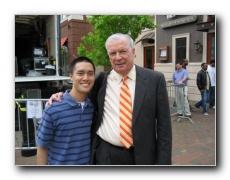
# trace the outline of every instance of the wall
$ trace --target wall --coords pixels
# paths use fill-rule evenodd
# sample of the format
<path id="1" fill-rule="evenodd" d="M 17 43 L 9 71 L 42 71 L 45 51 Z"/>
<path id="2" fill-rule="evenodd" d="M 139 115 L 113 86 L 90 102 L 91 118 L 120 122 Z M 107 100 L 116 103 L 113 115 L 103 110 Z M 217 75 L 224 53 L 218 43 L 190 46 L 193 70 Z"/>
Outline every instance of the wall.
<path id="1" fill-rule="evenodd" d="M 200 66 L 202 62 L 206 62 L 206 49 L 207 33 L 196 31 L 196 24 L 203 21 L 204 16 L 198 15 L 197 21 L 179 25 L 166 28 L 161 28 L 160 24 L 171 20 L 167 20 L 166 15 L 155 15 L 155 23 L 159 26 L 155 30 L 155 44 L 150 44 L 155 46 L 155 65 L 154 70 L 162 72 L 164 75 L 166 80 L 170 80 L 175 70 L 175 53 L 173 53 L 174 49 L 173 41 L 173 37 L 180 35 L 184 35 L 188 37 L 188 42 L 187 47 L 188 45 L 187 59 L 189 60 L 189 64 L 187 68 L 189 75 L 190 80 L 188 82 L 188 95 L 189 99 L 195 101 L 199 101 L 201 97 L 200 98 L 200 93 L 196 85 L 196 77 L 198 72 L 201 68 Z M 135 45 L 136 54 L 136 58 L 134 60 L 135 64 L 139 65 L 143 67 L 143 63 L 144 59 L 143 50 L 144 48 L 150 45 L 143 40 Z M 165 45 L 169 46 L 169 60 L 165 62 L 159 60 L 158 56 L 159 47 Z M 201 54 L 195 52 L 194 47 L 194 41 L 199 40 L 203 46 L 203 53 Z M 149 30 L 143 30 L 141 34 L 136 41 L 137 42 L 142 37 L 146 34 L 150 32 Z M 188 16 L 184 16 L 180 15 L 173 18 L 173 20 L 180 18 L 186 17 Z"/>
<path id="2" fill-rule="evenodd" d="M 92 26 L 88 23 L 85 15 L 70 15 L 72 16 L 68 16 L 68 18 L 61 23 L 61 37 L 68 37 L 68 60 L 69 64 L 75 57 L 73 56 L 78 56 L 77 51 L 77 47 L 81 44 L 79 43 L 83 43 L 84 42 L 80 39 L 84 36 L 88 35 L 89 32 L 92 31 Z"/>
<path id="3" fill-rule="evenodd" d="M 55 33 L 55 16 L 53 15 L 51 15 L 47 17 L 46 20 L 46 39 L 50 38 L 50 57 L 51 55 L 54 59 L 56 58 L 56 54 L 55 39 L 56 38 Z"/>

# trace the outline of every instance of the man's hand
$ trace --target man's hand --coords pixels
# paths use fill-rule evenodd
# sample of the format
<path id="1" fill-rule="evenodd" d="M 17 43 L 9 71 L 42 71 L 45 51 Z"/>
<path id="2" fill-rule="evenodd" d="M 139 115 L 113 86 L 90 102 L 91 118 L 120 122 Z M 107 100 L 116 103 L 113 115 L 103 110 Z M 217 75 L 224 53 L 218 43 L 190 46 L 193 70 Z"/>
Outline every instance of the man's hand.
<path id="1" fill-rule="evenodd" d="M 49 105 L 51 106 L 52 105 L 52 101 L 54 101 L 61 102 L 61 98 L 63 95 L 63 93 L 62 92 L 58 92 L 60 93 L 53 94 L 47 102 L 46 101 L 45 107 Z"/>

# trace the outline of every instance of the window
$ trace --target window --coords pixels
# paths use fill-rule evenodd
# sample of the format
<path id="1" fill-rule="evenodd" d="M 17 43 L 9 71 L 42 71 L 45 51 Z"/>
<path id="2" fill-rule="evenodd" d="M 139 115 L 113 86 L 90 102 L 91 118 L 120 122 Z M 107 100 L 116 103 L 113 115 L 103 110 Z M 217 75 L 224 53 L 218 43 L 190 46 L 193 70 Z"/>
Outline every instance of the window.
<path id="1" fill-rule="evenodd" d="M 189 49 L 190 35 L 189 33 L 185 33 L 183 34 L 173 35 L 172 38 L 172 65 L 173 71 L 175 68 L 175 64 L 186 58 L 187 59 L 189 59 Z"/>
<path id="2" fill-rule="evenodd" d="M 214 22 L 215 20 L 215 15 L 208 15 L 208 23 L 210 21 Z"/>
<path id="3" fill-rule="evenodd" d="M 214 59 L 215 61 L 215 48 L 216 50 L 215 45 L 215 33 L 209 33 L 207 37 L 207 62 L 209 65 L 210 61 L 210 60 Z"/>
<path id="4" fill-rule="evenodd" d="M 60 21 L 62 21 L 68 17 L 70 15 L 60 15 Z"/>
<path id="5" fill-rule="evenodd" d="M 177 38 L 176 41 L 176 64 L 182 60 L 186 58 L 186 39 L 185 37 L 183 38 Z"/>

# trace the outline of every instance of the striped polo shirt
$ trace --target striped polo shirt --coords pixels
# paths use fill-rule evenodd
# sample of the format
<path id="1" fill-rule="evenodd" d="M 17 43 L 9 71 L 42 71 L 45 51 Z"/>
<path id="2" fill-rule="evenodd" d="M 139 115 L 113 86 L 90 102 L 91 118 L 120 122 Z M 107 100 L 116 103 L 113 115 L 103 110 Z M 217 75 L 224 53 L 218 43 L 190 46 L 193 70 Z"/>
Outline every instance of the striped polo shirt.
<path id="1" fill-rule="evenodd" d="M 82 108 L 80 103 L 77 102 L 67 93 L 71 90 L 67 90 L 62 97 L 62 102 L 53 102 L 52 106 L 48 106 L 44 109 L 43 116 L 40 123 L 36 139 L 38 145 L 48 148 L 48 165 L 88 165 L 90 158 L 90 145 L 91 141 L 90 137 L 91 127 L 93 116 L 94 109 L 93 105 L 89 99 L 87 98 Z"/>

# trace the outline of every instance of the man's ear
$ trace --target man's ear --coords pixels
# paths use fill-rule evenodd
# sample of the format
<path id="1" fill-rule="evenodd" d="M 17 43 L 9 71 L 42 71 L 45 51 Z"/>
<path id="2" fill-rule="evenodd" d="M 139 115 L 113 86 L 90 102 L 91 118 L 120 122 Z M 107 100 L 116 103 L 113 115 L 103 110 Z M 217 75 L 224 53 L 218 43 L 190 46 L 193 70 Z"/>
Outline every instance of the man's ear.
<path id="1" fill-rule="evenodd" d="M 73 73 L 69 73 L 69 76 L 72 81 L 72 79 L 73 75 L 71 74 Z"/>
<path id="2" fill-rule="evenodd" d="M 135 47 L 134 49 L 133 47 L 132 52 L 134 56 L 135 57 L 136 57 L 135 52 Z"/>

